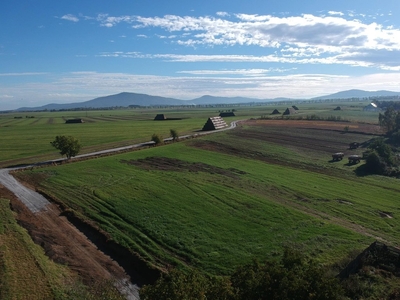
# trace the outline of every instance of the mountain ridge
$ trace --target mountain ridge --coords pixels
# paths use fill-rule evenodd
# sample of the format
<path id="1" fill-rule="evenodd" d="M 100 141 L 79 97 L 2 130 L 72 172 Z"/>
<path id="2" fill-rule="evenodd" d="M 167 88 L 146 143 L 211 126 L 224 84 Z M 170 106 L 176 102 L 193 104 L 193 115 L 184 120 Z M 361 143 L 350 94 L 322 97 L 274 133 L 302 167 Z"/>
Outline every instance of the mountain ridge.
<path id="1" fill-rule="evenodd" d="M 58 110 L 81 109 L 97 109 L 115 107 L 144 106 L 169 106 L 192 105 L 207 105 L 253 103 L 269 102 L 288 101 L 315 100 L 338 99 L 358 98 L 400 96 L 400 92 L 395 92 L 383 90 L 379 91 L 368 91 L 354 89 L 343 91 L 328 95 L 306 99 L 299 99 L 283 98 L 263 99 L 244 97 L 226 97 L 206 95 L 190 100 L 183 100 L 172 98 L 139 93 L 123 92 L 111 95 L 98 97 L 88 101 L 60 104 L 52 103 L 37 107 L 22 107 L 15 110 L 16 111 Z"/>

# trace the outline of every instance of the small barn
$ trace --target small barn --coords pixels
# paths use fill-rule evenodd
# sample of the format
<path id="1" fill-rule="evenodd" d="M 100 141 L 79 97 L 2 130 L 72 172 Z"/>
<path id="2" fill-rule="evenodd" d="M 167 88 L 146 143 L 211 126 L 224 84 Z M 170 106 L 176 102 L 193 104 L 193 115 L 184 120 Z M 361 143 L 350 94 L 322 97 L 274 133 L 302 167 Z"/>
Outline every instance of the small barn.
<path id="1" fill-rule="evenodd" d="M 374 103 L 370 103 L 370 104 L 364 107 L 363 110 L 366 111 L 380 111 L 380 108 Z"/>
<path id="2" fill-rule="evenodd" d="M 203 127 L 202 131 L 208 131 L 213 130 L 222 129 L 227 126 L 226 122 L 222 119 L 223 118 L 219 116 L 217 117 L 209 117 L 207 121 Z"/>
<path id="3" fill-rule="evenodd" d="M 293 105 L 292 108 L 297 111 L 298 110 L 300 109 L 295 105 Z"/>
<path id="4" fill-rule="evenodd" d="M 75 119 L 69 119 L 64 122 L 67 124 L 82 123 L 84 123 L 84 120 L 79 118 Z"/>
<path id="5" fill-rule="evenodd" d="M 230 117 L 235 116 L 234 112 L 220 112 L 219 116 L 222 117 Z"/>
<path id="6" fill-rule="evenodd" d="M 271 115 L 282 114 L 276 109 L 274 109 L 272 113 L 271 114 Z"/>
<path id="7" fill-rule="evenodd" d="M 283 115 L 290 115 L 297 114 L 297 112 L 293 107 L 289 107 L 284 111 Z"/>
<path id="8" fill-rule="evenodd" d="M 157 114 L 154 119 L 155 120 L 166 120 L 167 119 L 165 115 L 163 114 Z"/>

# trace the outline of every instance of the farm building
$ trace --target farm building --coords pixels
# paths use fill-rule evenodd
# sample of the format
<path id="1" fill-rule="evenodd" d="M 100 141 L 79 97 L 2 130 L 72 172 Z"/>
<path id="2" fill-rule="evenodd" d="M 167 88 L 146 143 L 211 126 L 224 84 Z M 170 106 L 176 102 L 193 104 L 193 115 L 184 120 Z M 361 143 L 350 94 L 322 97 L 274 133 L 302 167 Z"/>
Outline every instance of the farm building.
<path id="1" fill-rule="evenodd" d="M 296 106 L 294 105 L 291 107 L 296 110 L 296 111 L 300 109 Z"/>
<path id="2" fill-rule="evenodd" d="M 219 116 L 217 117 L 209 117 L 207 121 L 203 127 L 202 131 L 207 131 L 221 129 L 227 126 L 226 122 Z"/>
<path id="3" fill-rule="evenodd" d="M 333 110 L 337 111 L 342 109 L 340 108 L 342 107 L 338 106 Z"/>
<path id="4" fill-rule="evenodd" d="M 290 115 L 297 114 L 297 111 L 292 107 L 288 107 L 283 114 L 284 115 Z"/>
<path id="5" fill-rule="evenodd" d="M 222 117 L 230 117 L 235 116 L 234 112 L 220 112 L 219 116 Z"/>
<path id="6" fill-rule="evenodd" d="M 364 107 L 363 110 L 366 111 L 380 111 L 380 108 L 374 103 L 370 103 L 370 104 Z"/>
<path id="7" fill-rule="evenodd" d="M 280 114 L 280 112 L 276 109 L 274 109 L 272 113 L 271 114 L 271 115 Z"/>
<path id="8" fill-rule="evenodd" d="M 154 119 L 155 120 L 166 120 L 167 119 L 165 115 L 163 114 L 157 114 Z"/>
<path id="9" fill-rule="evenodd" d="M 75 119 L 70 119 L 66 120 L 66 122 L 64 123 L 69 124 L 80 123 L 84 123 L 84 120 L 79 118 Z"/>

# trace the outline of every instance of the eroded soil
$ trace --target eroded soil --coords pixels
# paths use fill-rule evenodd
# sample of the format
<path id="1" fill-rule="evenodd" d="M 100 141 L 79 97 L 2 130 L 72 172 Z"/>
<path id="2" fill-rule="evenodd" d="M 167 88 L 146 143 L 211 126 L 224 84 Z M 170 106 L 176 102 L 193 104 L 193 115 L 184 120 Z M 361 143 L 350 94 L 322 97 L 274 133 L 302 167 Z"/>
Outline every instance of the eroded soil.
<path id="1" fill-rule="evenodd" d="M 24 227 L 28 231 L 34 242 L 42 247 L 49 258 L 58 263 L 66 265 L 74 272 L 79 275 L 83 283 L 90 285 L 100 282 L 128 282 L 129 278 L 124 269 L 117 264 L 112 258 L 106 255 L 101 251 L 81 232 L 73 225 L 68 220 L 57 205 L 51 204 L 47 206 L 47 210 L 37 213 L 33 213 L 7 189 L 0 185 L 0 197 L 10 200 L 13 211 L 17 213 L 16 218 L 19 224 Z M 128 298 L 135 299 L 138 292 L 133 285 L 127 285 L 127 290 Z"/>

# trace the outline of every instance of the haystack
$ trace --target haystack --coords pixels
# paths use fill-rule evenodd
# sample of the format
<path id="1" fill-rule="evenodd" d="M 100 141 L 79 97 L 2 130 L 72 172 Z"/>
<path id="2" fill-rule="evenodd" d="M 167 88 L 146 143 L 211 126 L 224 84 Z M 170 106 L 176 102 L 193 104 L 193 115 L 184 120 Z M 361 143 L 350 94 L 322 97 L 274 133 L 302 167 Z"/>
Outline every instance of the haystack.
<path id="1" fill-rule="evenodd" d="M 157 114 L 155 118 L 153 119 L 156 120 L 166 120 L 167 119 L 165 115 L 163 114 Z"/>
<path id="2" fill-rule="evenodd" d="M 226 122 L 219 116 L 217 117 L 209 117 L 207 121 L 203 127 L 202 131 L 207 131 L 221 129 L 227 126 Z"/>
<path id="3" fill-rule="evenodd" d="M 284 115 L 290 115 L 297 114 L 297 111 L 292 107 L 288 107 L 283 114 Z"/>
<path id="4" fill-rule="evenodd" d="M 276 109 L 274 109 L 272 113 L 271 114 L 271 115 L 280 114 L 280 112 Z"/>

